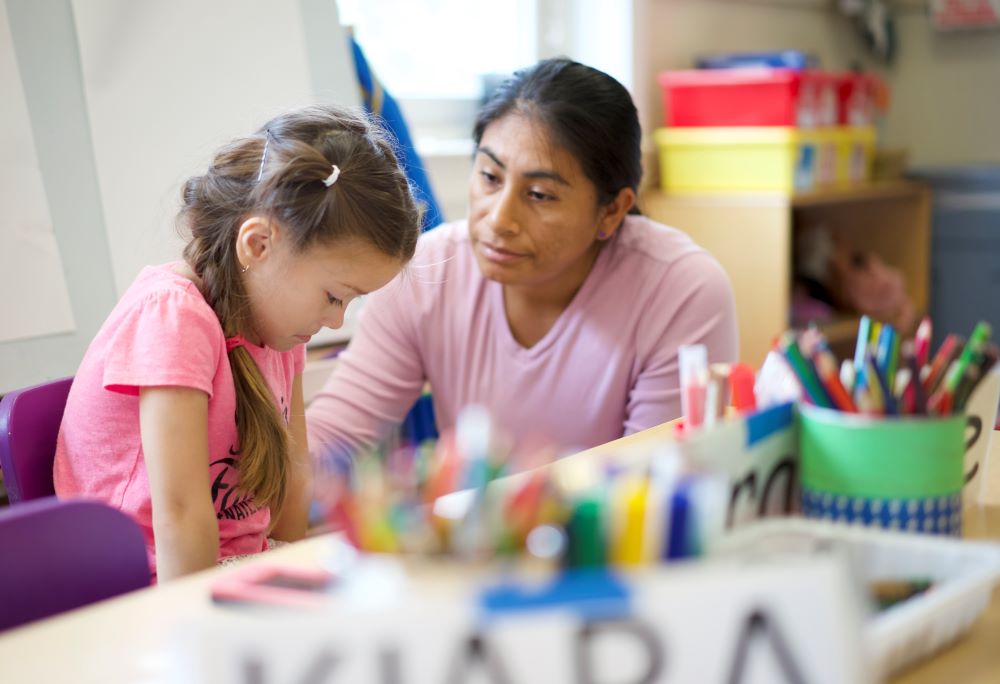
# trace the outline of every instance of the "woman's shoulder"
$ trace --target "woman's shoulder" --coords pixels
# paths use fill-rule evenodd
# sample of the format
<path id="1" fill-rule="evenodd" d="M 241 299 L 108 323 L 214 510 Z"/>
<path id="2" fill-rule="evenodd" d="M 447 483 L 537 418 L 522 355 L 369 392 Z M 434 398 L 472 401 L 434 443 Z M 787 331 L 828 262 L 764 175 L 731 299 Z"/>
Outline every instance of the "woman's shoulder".
<path id="1" fill-rule="evenodd" d="M 468 278 L 479 273 L 468 237 L 467 221 L 465 219 L 443 224 L 427 231 L 420 236 L 414 257 L 406 269 L 409 279 L 434 285 L 436 289 L 444 283 L 467 282 Z"/>
<path id="2" fill-rule="evenodd" d="M 648 260 L 662 264 L 671 264 L 697 254 L 708 254 L 693 239 L 681 230 L 658 222 L 642 215 L 631 215 L 626 217 L 624 224 L 616 237 L 615 244 L 620 259 Z"/>

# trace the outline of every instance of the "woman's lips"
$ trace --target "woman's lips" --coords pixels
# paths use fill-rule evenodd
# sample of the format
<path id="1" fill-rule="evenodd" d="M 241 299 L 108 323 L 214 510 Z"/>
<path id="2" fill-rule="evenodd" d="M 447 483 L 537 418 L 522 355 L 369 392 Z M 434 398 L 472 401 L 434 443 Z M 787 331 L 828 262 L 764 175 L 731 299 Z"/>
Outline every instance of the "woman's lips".
<path id="1" fill-rule="evenodd" d="M 508 264 L 526 257 L 526 254 L 517 252 L 497 246 L 487 242 L 479 242 L 481 252 L 486 259 L 497 264 Z"/>

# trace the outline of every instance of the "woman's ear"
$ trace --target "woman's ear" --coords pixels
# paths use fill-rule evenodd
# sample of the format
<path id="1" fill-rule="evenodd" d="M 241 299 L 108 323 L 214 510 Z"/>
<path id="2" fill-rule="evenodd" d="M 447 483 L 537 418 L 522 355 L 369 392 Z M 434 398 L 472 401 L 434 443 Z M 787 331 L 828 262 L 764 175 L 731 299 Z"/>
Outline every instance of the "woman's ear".
<path id="1" fill-rule="evenodd" d="M 599 215 L 597 238 L 601 240 L 606 240 L 613 236 L 621 225 L 625 217 L 635 204 L 636 200 L 636 193 L 632 188 L 626 187 L 621 189 L 615 197 L 608 203 L 601 207 Z"/>
<path id="2" fill-rule="evenodd" d="M 260 264 L 269 259 L 274 249 L 275 238 L 277 238 L 277 226 L 267 219 L 257 216 L 252 216 L 244 221 L 239 227 L 237 237 L 237 256 L 244 271 Z"/>

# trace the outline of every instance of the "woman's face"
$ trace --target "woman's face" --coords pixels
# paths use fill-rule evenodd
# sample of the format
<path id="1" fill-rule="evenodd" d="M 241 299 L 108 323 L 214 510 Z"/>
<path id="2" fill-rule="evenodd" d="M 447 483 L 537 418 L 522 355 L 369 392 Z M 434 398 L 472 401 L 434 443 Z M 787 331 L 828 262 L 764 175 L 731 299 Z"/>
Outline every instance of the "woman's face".
<path id="1" fill-rule="evenodd" d="M 254 341 L 279 351 L 286 351 L 307 341 L 323 327 L 338 328 L 343 324 L 344 311 L 352 299 L 383 287 L 400 271 L 403 265 L 398 259 L 385 255 L 364 240 L 345 239 L 326 245 L 314 245 L 301 252 L 293 250 L 288 237 L 281 228 L 266 223 L 255 229 L 255 234 L 242 252 L 241 263 L 250 265 L 243 277 L 251 308 Z"/>
<path id="2" fill-rule="evenodd" d="M 479 267 L 486 278 L 511 286 L 544 287 L 584 279 L 591 267 L 601 233 L 610 238 L 626 210 L 619 212 L 615 202 L 607 206 L 598 206 L 596 188 L 585 175 L 577 159 L 555 143 L 544 126 L 521 113 L 510 113 L 490 124 L 484 131 L 475 157 L 469 193 L 469 234 Z"/>

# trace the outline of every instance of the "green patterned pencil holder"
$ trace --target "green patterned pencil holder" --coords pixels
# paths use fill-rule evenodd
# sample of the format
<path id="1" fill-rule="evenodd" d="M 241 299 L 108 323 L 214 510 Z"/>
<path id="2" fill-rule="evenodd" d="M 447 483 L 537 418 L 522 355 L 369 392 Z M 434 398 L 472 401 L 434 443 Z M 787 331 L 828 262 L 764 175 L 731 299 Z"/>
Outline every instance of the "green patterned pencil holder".
<path id="1" fill-rule="evenodd" d="M 802 511 L 805 516 L 893 529 L 957 536 L 961 533 L 961 494 L 964 481 L 964 434 L 966 419 L 964 415 L 944 417 L 869 417 L 802 405 L 800 409 L 800 459 Z"/>

